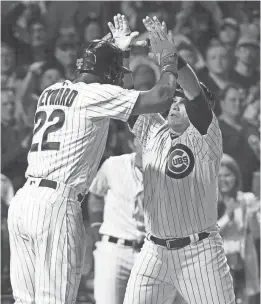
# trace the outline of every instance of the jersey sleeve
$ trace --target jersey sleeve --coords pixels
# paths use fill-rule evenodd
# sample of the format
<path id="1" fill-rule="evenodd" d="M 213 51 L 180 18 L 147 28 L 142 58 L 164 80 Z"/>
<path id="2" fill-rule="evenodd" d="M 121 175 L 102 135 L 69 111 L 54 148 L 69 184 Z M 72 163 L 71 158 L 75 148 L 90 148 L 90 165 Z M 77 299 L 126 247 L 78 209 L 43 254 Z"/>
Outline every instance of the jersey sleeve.
<path id="1" fill-rule="evenodd" d="M 221 158 L 223 153 L 222 144 L 222 136 L 218 121 L 214 113 L 211 108 L 211 100 L 209 100 L 207 96 L 202 89 L 201 92 L 194 100 L 190 101 L 185 105 L 186 109 L 190 122 L 189 133 L 189 137 L 192 139 L 195 152 L 202 161 L 213 161 Z"/>
<path id="2" fill-rule="evenodd" d="M 138 139 L 143 147 L 146 148 L 146 146 L 150 139 L 152 134 L 163 125 L 167 122 L 165 120 L 160 114 L 143 114 L 135 117 L 131 117 L 128 122 L 129 127 L 131 131 Z"/>
<path id="3" fill-rule="evenodd" d="M 98 171 L 90 187 L 89 192 L 90 192 L 98 196 L 104 197 L 106 195 L 109 188 L 108 179 L 109 161 L 109 159 L 106 159 Z"/>
<path id="4" fill-rule="evenodd" d="M 82 90 L 85 103 L 87 111 L 87 116 L 91 119 L 97 119 L 108 118 L 120 120 L 126 122 L 130 115 L 139 96 L 139 91 L 131 90 L 124 89 L 118 86 L 102 84 L 90 84 L 86 86 L 86 90 Z"/>
<path id="5" fill-rule="evenodd" d="M 223 154 L 222 140 L 222 136 L 218 121 L 214 113 L 212 113 L 212 119 L 210 124 L 207 130 L 207 133 L 202 135 L 194 126 L 190 126 L 189 136 L 192 140 L 193 142 L 194 150 L 198 157 L 203 161 L 212 162 L 210 161 L 220 160 Z"/>

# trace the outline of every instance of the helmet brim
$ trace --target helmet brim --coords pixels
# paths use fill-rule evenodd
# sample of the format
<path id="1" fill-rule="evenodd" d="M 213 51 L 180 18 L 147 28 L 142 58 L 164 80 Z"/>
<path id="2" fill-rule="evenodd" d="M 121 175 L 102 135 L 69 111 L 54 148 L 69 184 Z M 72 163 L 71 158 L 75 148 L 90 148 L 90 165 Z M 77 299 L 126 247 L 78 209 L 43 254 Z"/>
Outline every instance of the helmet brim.
<path id="1" fill-rule="evenodd" d="M 183 97 L 184 99 L 185 96 L 184 91 L 179 87 L 180 88 L 176 88 L 174 97 Z"/>

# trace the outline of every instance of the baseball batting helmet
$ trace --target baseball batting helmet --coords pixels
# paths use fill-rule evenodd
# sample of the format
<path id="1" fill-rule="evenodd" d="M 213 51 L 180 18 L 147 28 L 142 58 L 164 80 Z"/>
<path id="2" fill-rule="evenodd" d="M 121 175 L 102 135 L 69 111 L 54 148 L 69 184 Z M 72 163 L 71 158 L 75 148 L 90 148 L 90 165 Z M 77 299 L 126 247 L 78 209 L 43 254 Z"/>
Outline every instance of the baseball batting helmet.
<path id="1" fill-rule="evenodd" d="M 123 77 L 125 73 L 131 73 L 131 71 L 123 66 L 123 59 L 122 52 L 116 45 L 109 41 L 101 40 L 94 40 L 89 42 L 87 47 L 83 45 L 81 53 L 81 58 L 78 59 L 76 64 L 78 73 L 91 73 L 101 78 L 104 83 L 109 84 L 120 85 L 122 81 Z"/>

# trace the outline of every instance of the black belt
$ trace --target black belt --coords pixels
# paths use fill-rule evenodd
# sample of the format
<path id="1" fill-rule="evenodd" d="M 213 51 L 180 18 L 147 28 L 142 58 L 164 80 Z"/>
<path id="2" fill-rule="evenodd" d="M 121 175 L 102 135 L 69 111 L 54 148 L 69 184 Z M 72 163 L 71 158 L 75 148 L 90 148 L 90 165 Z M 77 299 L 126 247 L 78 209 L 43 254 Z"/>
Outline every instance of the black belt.
<path id="1" fill-rule="evenodd" d="M 57 188 L 57 182 L 50 180 L 44 179 L 43 178 L 39 184 L 39 187 L 45 187 L 55 189 Z"/>
<path id="2" fill-rule="evenodd" d="M 142 242 L 138 243 L 137 241 L 123 240 L 122 245 L 129 246 L 135 249 L 141 249 L 144 243 L 145 242 Z M 119 240 L 121 240 L 120 238 L 116 238 L 116 237 L 109 236 L 108 238 L 108 242 L 116 243 L 117 244 Z"/>
<path id="3" fill-rule="evenodd" d="M 50 180 L 46 179 L 41 179 L 40 184 L 39 182 L 39 187 L 45 187 L 50 188 L 55 190 L 57 187 L 57 182 L 55 181 Z M 83 199 L 83 196 L 80 192 L 77 197 L 77 198 L 80 203 Z M 32 184 L 35 182 L 31 181 L 31 185 Z"/>
<path id="4" fill-rule="evenodd" d="M 158 238 L 151 235 L 149 238 L 151 241 L 158 245 L 166 247 L 169 249 L 173 249 L 176 250 L 184 247 L 190 244 L 191 242 L 191 241 L 190 237 L 181 238 L 163 239 Z M 202 240 L 206 238 L 210 235 L 210 233 L 204 232 L 198 234 L 198 241 Z"/>

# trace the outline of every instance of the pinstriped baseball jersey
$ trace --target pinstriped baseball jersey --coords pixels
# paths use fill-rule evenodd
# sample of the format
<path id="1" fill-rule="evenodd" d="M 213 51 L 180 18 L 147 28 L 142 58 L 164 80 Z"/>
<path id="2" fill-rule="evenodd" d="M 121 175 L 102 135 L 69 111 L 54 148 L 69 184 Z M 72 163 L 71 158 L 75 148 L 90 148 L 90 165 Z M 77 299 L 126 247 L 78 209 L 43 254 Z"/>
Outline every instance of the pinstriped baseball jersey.
<path id="1" fill-rule="evenodd" d="M 139 138 L 144 150 L 143 160 L 144 178 L 144 213 L 146 230 L 153 235 L 164 239 L 172 237 L 182 237 L 205 230 L 215 225 L 217 220 L 217 200 L 218 190 L 217 179 L 222 153 L 222 138 L 217 119 L 214 114 L 211 122 L 205 135 L 201 135 L 192 123 L 183 134 L 171 140 L 169 127 L 166 121 L 158 114 L 140 115 L 135 124 L 132 131 Z"/>
<path id="2" fill-rule="evenodd" d="M 98 83 L 86 84 L 81 82 L 77 83 L 73 83 L 69 81 L 59 83 L 55 84 L 44 90 L 39 99 L 35 116 L 35 127 L 31 149 L 28 155 L 28 167 L 26 172 L 26 176 L 46 178 L 67 184 L 70 187 L 88 189 L 96 172 L 105 147 L 109 125 L 109 119 L 112 118 L 126 121 L 131 113 L 139 94 L 136 90 L 126 90 L 121 87 Z"/>
<path id="3" fill-rule="evenodd" d="M 102 234 L 129 240 L 138 240 L 143 239 L 145 231 L 144 226 L 144 220 L 142 207 L 143 203 L 143 177 L 142 173 L 135 165 L 135 157 L 136 153 L 132 153 L 119 156 L 111 157 L 104 162 L 93 181 L 90 188 L 90 192 L 100 196 L 104 196 L 105 203 L 104 212 L 104 220 L 99 232 Z"/>

